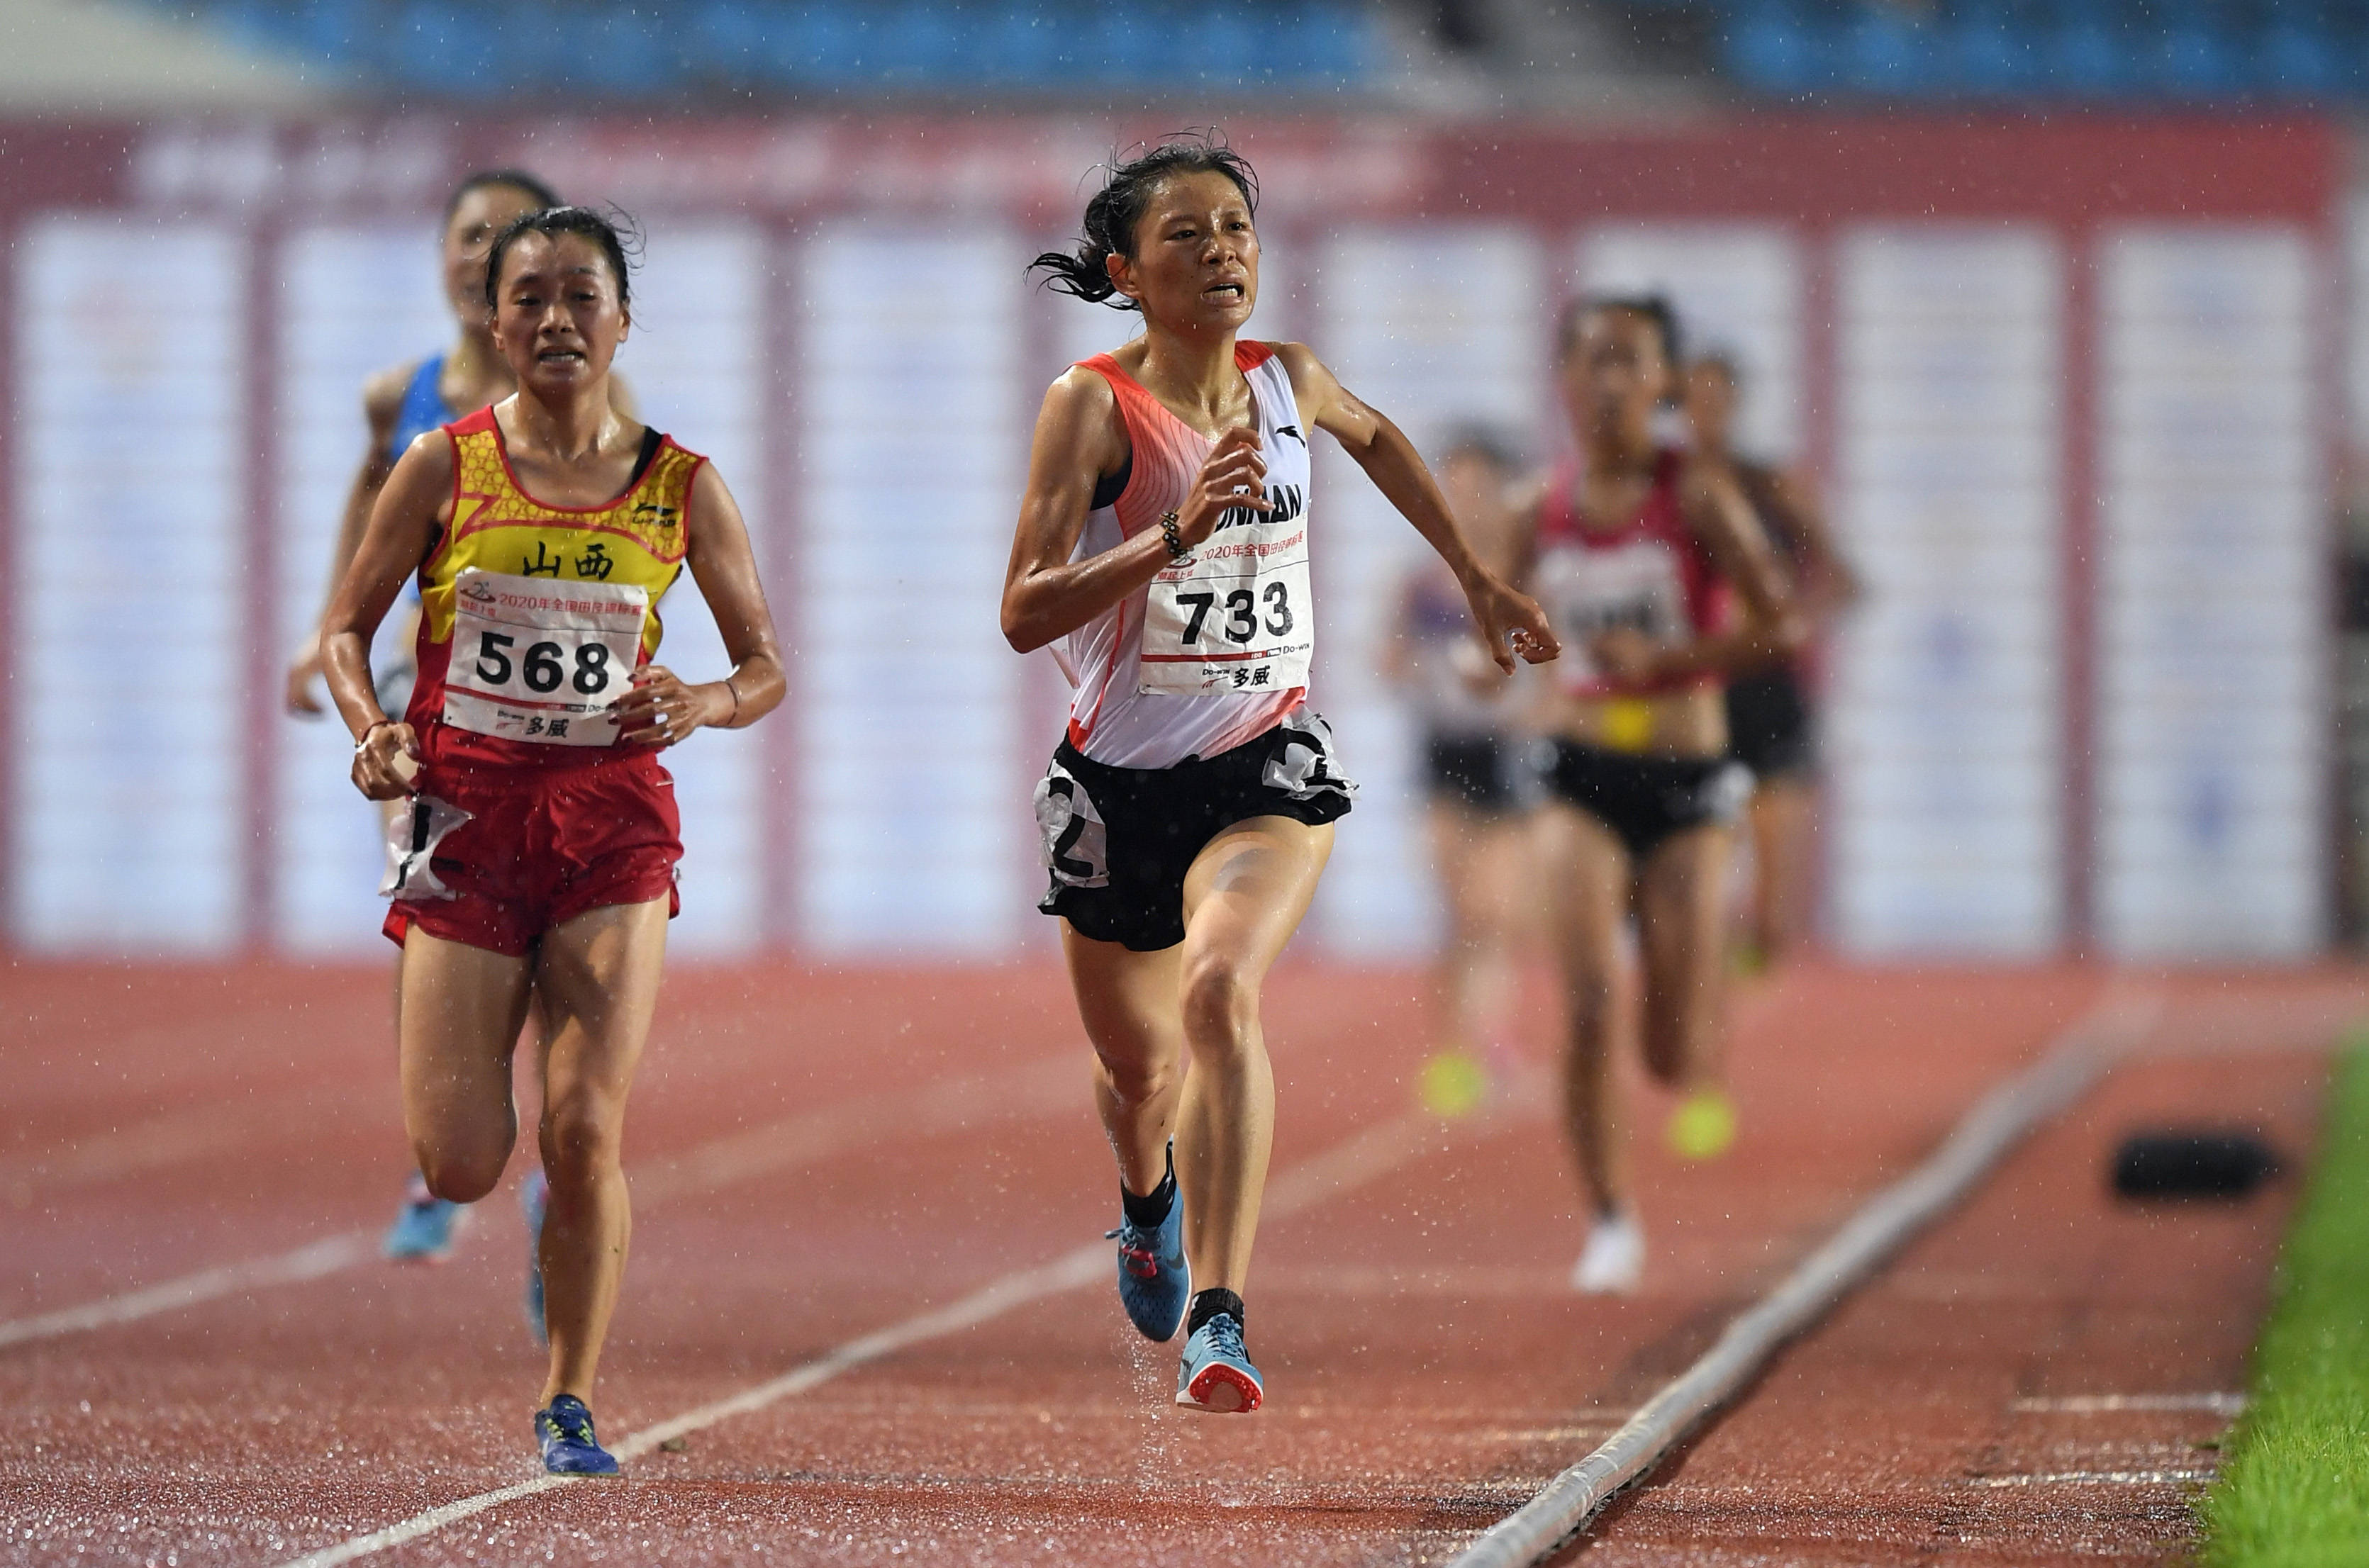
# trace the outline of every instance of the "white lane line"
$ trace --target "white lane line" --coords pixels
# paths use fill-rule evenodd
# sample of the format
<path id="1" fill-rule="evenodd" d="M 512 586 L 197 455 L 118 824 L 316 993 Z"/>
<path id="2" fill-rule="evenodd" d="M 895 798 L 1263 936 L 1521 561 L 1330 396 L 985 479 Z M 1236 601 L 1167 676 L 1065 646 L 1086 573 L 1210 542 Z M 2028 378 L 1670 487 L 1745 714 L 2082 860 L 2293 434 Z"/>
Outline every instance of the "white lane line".
<path id="1" fill-rule="evenodd" d="M 2244 1412 L 2249 1399 L 2244 1392 L 2188 1392 L 2180 1393 L 2079 1395 L 2049 1398 L 2029 1397 L 2014 1400 L 2011 1409 L 2020 1414 L 2090 1414 L 2122 1412 L 2201 1412 L 2234 1418 Z"/>
<path id="2" fill-rule="evenodd" d="M 638 1430 L 612 1449 L 621 1461 L 640 1458 L 667 1442 L 798 1395 L 897 1352 L 977 1327 L 1021 1306 L 1112 1278 L 1115 1263 L 1109 1242 L 1097 1240 L 1039 1265 L 1008 1273 L 966 1297 L 845 1343 L 767 1381 Z M 1409 1113 L 1375 1124 L 1278 1175 L 1268 1186 L 1263 1214 L 1271 1221 L 1302 1210 L 1373 1181 L 1412 1160 L 1458 1141 L 1494 1135 L 1515 1124 L 1516 1118 L 1483 1118 L 1450 1125 L 1426 1113 Z M 287 1562 L 281 1568 L 330 1568 L 406 1543 L 504 1503 L 578 1482 L 547 1476 L 459 1500 Z"/>
<path id="3" fill-rule="evenodd" d="M 2217 1471 L 2208 1468 L 2134 1471 L 2074 1471 L 1974 1477 L 1968 1479 L 1967 1484 L 1980 1488 L 2013 1488 L 2043 1485 L 2086 1484 L 2090 1485 L 2156 1485 L 2208 1483 L 2215 1479 Z"/>
<path id="4" fill-rule="evenodd" d="M 1827 1312 L 1906 1241 L 1960 1200 L 2033 1128 L 2072 1103 L 2147 1034 L 2164 1008 L 2157 994 L 2120 994 L 2111 990 L 2105 998 L 2052 1043 L 2038 1061 L 1993 1090 L 1962 1119 L 1941 1147 L 1912 1173 L 1875 1196 L 1759 1302 L 1732 1321 L 1711 1349 L 1635 1414 L 1617 1433 L 1455 1558 L 1449 1568 L 1527 1568 L 1562 1546 L 1619 1490 L 1640 1478 L 1705 1417 L 1730 1399 L 1781 1346 Z"/>
<path id="5" fill-rule="evenodd" d="M 241 1147 L 265 1130 L 283 1126 L 312 1104 L 310 1092 L 228 1108 L 211 1103 L 175 1108 L 36 1153 L 13 1155 L 0 1162 L 0 1187 L 14 1208 L 29 1208 L 38 1196 L 62 1189 L 143 1174 Z"/>
<path id="6" fill-rule="evenodd" d="M 716 1138 L 633 1177 L 635 1196 L 645 1208 L 715 1189 L 759 1176 L 808 1165 L 873 1142 L 929 1136 L 1073 1109 L 1085 1102 L 1082 1048 L 998 1074 L 944 1080 L 904 1094 L 885 1093 L 860 1096 Z M 0 1347 L 140 1320 L 235 1294 L 313 1280 L 361 1264 L 376 1256 L 376 1234 L 359 1230 L 326 1237 L 284 1253 L 218 1267 L 72 1308 L 0 1323 Z"/>
<path id="7" fill-rule="evenodd" d="M 327 1237 L 282 1255 L 213 1268 L 111 1298 L 40 1315 L 0 1324 L 0 1347 L 132 1321 L 237 1293 L 316 1279 L 353 1266 L 371 1254 L 370 1236 L 357 1232 Z"/>
<path id="8" fill-rule="evenodd" d="M 1088 1103 L 1087 1049 L 1082 1045 L 1075 1051 L 1038 1060 L 1003 1073 L 936 1080 L 908 1088 L 857 1096 L 715 1139 L 631 1176 L 636 1207 L 656 1205 L 685 1195 L 704 1195 L 750 1178 L 812 1163 L 875 1142 L 967 1130 L 1080 1108 Z"/>

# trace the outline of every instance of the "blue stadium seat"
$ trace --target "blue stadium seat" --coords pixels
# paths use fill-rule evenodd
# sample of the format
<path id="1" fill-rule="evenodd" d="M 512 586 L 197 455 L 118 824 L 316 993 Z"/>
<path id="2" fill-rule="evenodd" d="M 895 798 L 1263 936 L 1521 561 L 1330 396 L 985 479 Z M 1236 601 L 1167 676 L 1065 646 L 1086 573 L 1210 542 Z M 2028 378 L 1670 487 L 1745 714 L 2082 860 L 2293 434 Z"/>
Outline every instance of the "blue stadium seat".
<path id="1" fill-rule="evenodd" d="M 792 4 L 769 6 L 764 19 L 767 34 L 761 54 L 766 81 L 774 87 L 794 89 L 846 85 L 867 78 L 876 68 L 871 58 L 870 11 L 849 6 L 824 6 L 792 0 Z"/>
<path id="2" fill-rule="evenodd" d="M 2199 4 L 2168 6 L 2167 23 L 2150 51 L 2153 83 L 2168 95 L 2186 100 L 2207 100 L 2233 97 L 2250 85 L 2249 62 L 2237 48 L 2217 17 Z"/>
<path id="3" fill-rule="evenodd" d="M 1107 4 L 1092 9 L 1082 21 L 1077 49 L 1077 76 L 1086 81 L 1104 85 L 1149 83 L 1159 79 L 1168 47 L 1160 13 Z"/>
<path id="4" fill-rule="evenodd" d="M 1814 92 L 1825 84 L 1827 73 L 1820 67 L 1818 42 L 1793 6 L 1782 0 L 1748 0 L 1733 14 L 1723 41 L 1722 53 L 1727 68 L 1742 85 L 1763 94 L 1796 98 Z"/>
<path id="5" fill-rule="evenodd" d="M 1347 83 L 1367 77 L 1375 51 L 1368 11 L 1333 0 L 1310 0 L 1284 15 L 1287 36 L 1296 36 L 1297 47 L 1286 52 L 1296 67 L 1295 74 L 1320 82 Z"/>
<path id="6" fill-rule="evenodd" d="M 656 97 L 677 85 L 680 74 L 680 32 L 663 25 L 646 9 L 620 5 L 568 12 L 563 27 L 570 46 L 558 59 L 571 86 L 605 96 L 631 99 Z"/>
<path id="7" fill-rule="evenodd" d="M 1002 6 L 981 19 L 976 30 L 973 59 L 979 74 L 990 84 L 1035 86 L 1049 84 L 1057 78 L 1065 48 L 1065 31 L 1073 30 L 1059 15 L 1034 5 L 1015 4 Z"/>
<path id="8" fill-rule="evenodd" d="M 879 56 L 869 76 L 892 85 L 929 86 L 951 84 L 967 76 L 969 48 L 961 14 L 950 6 L 921 0 L 881 10 L 874 31 Z"/>
<path id="9" fill-rule="evenodd" d="M 747 0 L 700 0 L 683 24 L 692 48 L 694 76 L 747 87 L 764 79 L 765 16 Z"/>
<path id="10" fill-rule="evenodd" d="M 359 63 L 359 57 L 372 52 L 372 37 L 383 18 L 377 8 L 365 6 L 360 0 L 320 0 L 315 4 L 297 7 L 289 17 L 290 37 L 302 52 L 325 61 L 349 64 Z"/>
<path id="11" fill-rule="evenodd" d="M 2127 91 L 2138 82 L 2135 54 L 2138 42 L 2128 24 L 2117 28 L 2117 19 L 2100 6 L 2069 6 L 2043 40 L 2042 53 L 2044 81 L 2057 95 L 2080 99 L 2112 98 Z"/>
<path id="12" fill-rule="evenodd" d="M 438 0 L 407 0 L 395 13 L 384 41 L 383 69 L 396 83 L 422 92 L 439 95 L 450 91 L 463 74 L 462 54 L 457 47 L 460 18 L 454 11 Z"/>
<path id="13" fill-rule="evenodd" d="M 1173 32 L 1173 49 L 1171 69 L 1185 80 L 1214 86 L 1237 86 L 1265 80 L 1262 67 L 1272 65 L 1264 15 L 1256 21 L 1238 5 L 1221 3 L 1181 17 Z"/>
<path id="14" fill-rule="evenodd" d="M 1876 97 L 1919 97 L 1936 83 L 1933 35 L 1928 25 L 1886 4 L 1864 5 L 1844 30 L 1843 81 L 1852 90 Z"/>
<path id="15" fill-rule="evenodd" d="M 2283 11 L 2269 19 L 2258 44 L 2253 75 L 2265 96 L 2292 100 L 2325 102 L 2341 96 L 2357 82 L 2357 72 L 2350 70 L 2337 40 L 2318 17 L 2297 17 Z"/>
<path id="16" fill-rule="evenodd" d="M 1971 0 L 1945 23 L 1940 51 L 1941 73 L 1959 92 L 1980 97 L 2001 97 L 2031 92 L 2041 81 L 2038 40 L 2033 29 L 2008 9 L 2002 0 Z"/>

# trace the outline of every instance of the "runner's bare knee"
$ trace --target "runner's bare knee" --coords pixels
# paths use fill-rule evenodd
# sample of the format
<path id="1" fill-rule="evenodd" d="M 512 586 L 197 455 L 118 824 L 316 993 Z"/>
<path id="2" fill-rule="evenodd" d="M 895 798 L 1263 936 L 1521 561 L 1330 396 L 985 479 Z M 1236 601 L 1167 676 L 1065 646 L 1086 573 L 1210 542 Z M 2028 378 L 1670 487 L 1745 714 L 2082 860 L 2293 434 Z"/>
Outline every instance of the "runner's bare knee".
<path id="1" fill-rule="evenodd" d="M 556 1092 L 545 1107 L 538 1134 L 545 1169 L 555 1186 L 583 1182 L 620 1165 L 622 1143 L 622 1109 L 607 1093 L 579 1088 Z"/>
<path id="2" fill-rule="evenodd" d="M 1182 1006 L 1186 1033 L 1197 1053 L 1228 1053 L 1244 1051 L 1256 1037 L 1259 997 L 1258 979 L 1238 956 L 1220 953 L 1204 953 L 1187 960 L 1182 988 Z"/>

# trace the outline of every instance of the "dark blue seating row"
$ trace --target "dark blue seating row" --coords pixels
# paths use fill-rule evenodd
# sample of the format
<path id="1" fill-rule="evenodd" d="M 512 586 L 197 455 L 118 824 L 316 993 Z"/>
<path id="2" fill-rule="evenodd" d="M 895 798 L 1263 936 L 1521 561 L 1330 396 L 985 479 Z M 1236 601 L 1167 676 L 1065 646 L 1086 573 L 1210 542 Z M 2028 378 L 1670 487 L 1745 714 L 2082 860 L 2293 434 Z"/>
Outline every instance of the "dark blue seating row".
<path id="1" fill-rule="evenodd" d="M 1760 94 L 1793 98 L 2026 98 L 2076 101 L 2323 102 L 2369 96 L 2369 10 L 2358 0 L 1951 0 L 1927 8 L 1870 0 L 1708 0 L 1720 62 L 1735 82 Z M 1645 0 L 1639 9 L 1671 9 L 1671 0 Z"/>
<path id="2" fill-rule="evenodd" d="M 781 0 L 681 0 L 627 5 L 591 0 L 212 0 L 207 14 L 235 35 L 388 86 L 459 98 L 564 89 L 626 98 L 685 97 L 715 88 L 753 94 L 844 89 L 1047 92 L 1184 83 L 1252 88 L 1269 84 L 1305 87 L 1359 83 L 1375 68 L 1376 40 L 1371 9 L 1342 0 L 1242 0 L 1200 7 L 1122 7 L 1060 0 L 1047 4 Z"/>

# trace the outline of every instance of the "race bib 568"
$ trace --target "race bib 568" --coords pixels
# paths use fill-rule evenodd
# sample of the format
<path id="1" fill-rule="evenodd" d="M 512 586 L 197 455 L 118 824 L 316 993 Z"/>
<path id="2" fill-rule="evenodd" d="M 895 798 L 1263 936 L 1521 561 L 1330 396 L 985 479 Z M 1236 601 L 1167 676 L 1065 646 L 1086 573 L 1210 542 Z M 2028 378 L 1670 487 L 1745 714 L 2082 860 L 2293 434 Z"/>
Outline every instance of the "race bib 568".
<path id="1" fill-rule="evenodd" d="M 614 743 L 619 728 L 610 708 L 627 689 L 638 658 L 648 594 L 639 586 L 522 576 L 471 569 L 461 574 L 455 588 L 456 615 L 445 686 L 444 722 L 475 733 L 543 744 L 604 745 Z"/>

